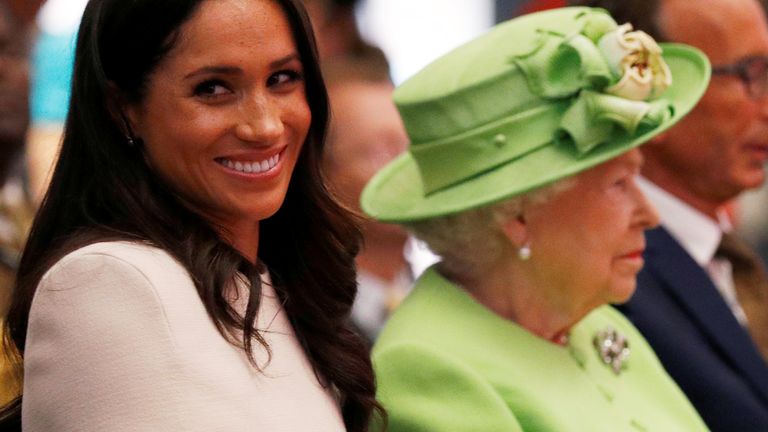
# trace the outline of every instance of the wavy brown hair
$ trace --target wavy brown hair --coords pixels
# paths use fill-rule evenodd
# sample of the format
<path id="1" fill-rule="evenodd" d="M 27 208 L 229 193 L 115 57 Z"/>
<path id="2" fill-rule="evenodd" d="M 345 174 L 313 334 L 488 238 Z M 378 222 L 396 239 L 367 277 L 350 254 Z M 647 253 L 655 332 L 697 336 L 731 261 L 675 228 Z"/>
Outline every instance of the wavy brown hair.
<path id="1" fill-rule="evenodd" d="M 121 126 L 110 113 L 110 95 L 116 90 L 130 102 L 142 101 L 150 74 L 175 43 L 180 28 L 205 0 L 91 0 L 87 5 L 78 34 L 71 99 L 62 146 L 46 196 L 35 219 L 22 259 L 4 331 L 6 351 L 12 353 L 19 372 L 22 367 L 27 327 L 32 300 L 42 275 L 60 258 L 75 249 L 94 242 L 119 239 L 144 242 L 163 249 L 176 258 L 190 274 L 205 308 L 223 336 L 243 349 L 256 367 L 251 351 L 254 340 L 265 349 L 269 348 L 254 325 L 260 304 L 261 286 L 258 269 L 228 244 L 202 216 L 184 205 L 181 199 L 148 168 L 139 146 L 128 146 Z M 349 431 L 366 431 L 373 410 L 382 410 L 375 400 L 374 377 L 365 344 L 351 329 L 348 317 L 356 292 L 354 261 L 360 242 L 360 232 L 351 217 L 328 194 L 320 167 L 328 119 L 328 101 L 318 64 L 314 37 L 302 4 L 296 0 L 270 0 L 279 3 L 289 20 L 304 68 L 307 100 L 312 113 L 312 122 L 296 166 L 284 202 L 276 214 L 260 223 L 259 258 L 270 270 L 274 284 L 297 335 L 314 368 L 340 395 L 344 421 Z M 245 316 L 240 316 L 227 302 L 224 288 L 240 271 L 252 281 Z M 4 430 L 19 430 L 22 394 L 1 412 Z"/>

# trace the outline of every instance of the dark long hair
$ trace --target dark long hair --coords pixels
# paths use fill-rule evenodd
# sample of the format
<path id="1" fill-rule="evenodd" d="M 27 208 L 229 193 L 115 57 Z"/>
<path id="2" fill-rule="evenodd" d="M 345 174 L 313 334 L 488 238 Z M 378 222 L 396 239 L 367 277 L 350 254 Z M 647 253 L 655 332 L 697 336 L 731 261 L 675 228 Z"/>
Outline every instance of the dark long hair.
<path id="1" fill-rule="evenodd" d="M 78 35 L 71 100 L 62 146 L 48 190 L 33 225 L 21 262 L 14 294 L 4 330 L 6 349 L 16 354 L 17 370 L 21 370 L 31 302 L 41 277 L 63 255 L 87 244 L 102 240 L 125 239 L 154 245 L 172 254 L 191 275 L 203 304 L 224 338 L 241 347 L 258 368 L 251 353 L 252 340 L 270 349 L 254 325 L 260 302 L 261 286 L 257 268 L 224 241 L 204 218 L 186 206 L 147 166 L 139 146 L 129 146 L 110 97 L 116 90 L 133 104 L 143 99 L 150 74 L 174 45 L 179 29 L 205 0 L 91 0 L 86 7 Z M 360 244 L 360 232 L 348 214 L 330 198 L 319 168 L 328 120 L 328 101 L 318 64 L 314 38 L 300 0 L 274 0 L 280 4 L 290 23 L 304 68 L 307 100 L 312 113 L 312 123 L 293 174 L 284 203 L 274 216 L 260 222 L 259 259 L 267 266 L 296 333 L 317 374 L 334 386 L 340 394 L 344 421 L 349 431 L 366 431 L 373 409 L 381 410 L 376 401 L 373 373 L 364 342 L 352 331 L 347 318 L 356 292 L 354 258 Z M 224 289 L 240 270 L 251 280 L 250 295 L 245 315 L 241 317 L 227 302 Z M 21 395 L 0 414 L 9 426 L 20 418 Z"/>

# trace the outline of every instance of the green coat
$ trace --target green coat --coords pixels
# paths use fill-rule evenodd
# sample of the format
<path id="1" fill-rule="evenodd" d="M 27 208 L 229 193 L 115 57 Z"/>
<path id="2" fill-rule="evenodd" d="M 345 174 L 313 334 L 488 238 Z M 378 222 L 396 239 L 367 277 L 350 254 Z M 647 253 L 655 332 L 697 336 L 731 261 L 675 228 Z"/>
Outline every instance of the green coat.
<path id="1" fill-rule="evenodd" d="M 654 353 L 633 325 L 609 306 L 600 307 L 572 328 L 568 347 L 556 345 L 535 336 L 514 323 L 498 316 L 476 302 L 465 292 L 430 269 L 419 279 L 414 290 L 390 319 L 374 348 L 373 357 L 378 383 L 378 397 L 389 413 L 390 431 L 487 432 L 503 431 L 568 432 L 676 432 L 695 432 L 708 430 L 688 400 L 663 369 Z M 618 375 L 602 361 L 593 341 L 595 334 L 610 326 L 628 338 L 631 354 Z"/>

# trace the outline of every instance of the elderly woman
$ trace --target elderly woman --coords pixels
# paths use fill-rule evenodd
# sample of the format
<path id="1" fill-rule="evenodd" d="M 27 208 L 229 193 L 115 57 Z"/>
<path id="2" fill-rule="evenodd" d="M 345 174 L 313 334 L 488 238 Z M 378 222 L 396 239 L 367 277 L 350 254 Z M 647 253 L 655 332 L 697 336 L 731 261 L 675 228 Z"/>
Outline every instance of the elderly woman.
<path id="1" fill-rule="evenodd" d="M 389 413 L 389 431 L 415 431 L 707 431 L 693 407 L 667 374 L 639 332 L 608 304 L 626 301 L 635 290 L 635 276 L 643 264 L 644 230 L 657 224 L 657 216 L 634 182 L 643 158 L 636 147 L 668 128 L 693 107 L 709 80 L 709 64 L 699 52 L 681 45 L 660 47 L 647 35 L 616 24 L 602 9 L 568 8 L 526 16 L 501 25 L 433 63 L 396 90 L 395 99 L 412 141 L 409 152 L 383 169 L 363 191 L 362 208 L 380 220 L 406 224 L 444 259 L 424 274 L 384 330 L 373 352 L 380 399 Z"/>

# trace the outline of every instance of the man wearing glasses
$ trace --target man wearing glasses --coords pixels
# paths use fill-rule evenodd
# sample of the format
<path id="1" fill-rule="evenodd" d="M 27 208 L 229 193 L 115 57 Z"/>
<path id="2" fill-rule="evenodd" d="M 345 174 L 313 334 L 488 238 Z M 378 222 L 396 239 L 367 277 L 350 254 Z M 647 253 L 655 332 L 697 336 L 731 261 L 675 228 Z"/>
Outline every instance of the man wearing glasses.
<path id="1" fill-rule="evenodd" d="M 570 3 L 607 8 L 619 22 L 629 22 L 660 40 L 690 44 L 706 52 L 713 65 L 713 77 L 706 94 L 695 109 L 677 125 L 644 147 L 645 164 L 641 186 L 660 211 L 662 226 L 647 233 L 646 264 L 638 279 L 638 289 L 632 300 L 620 308 L 645 335 L 667 370 L 694 404 L 712 431 L 768 431 L 768 282 L 752 251 L 730 233 L 731 227 L 725 211 L 726 206 L 743 191 L 759 187 L 765 179 L 765 165 L 768 158 L 768 29 L 762 8 L 757 0 L 575 0 Z"/>

